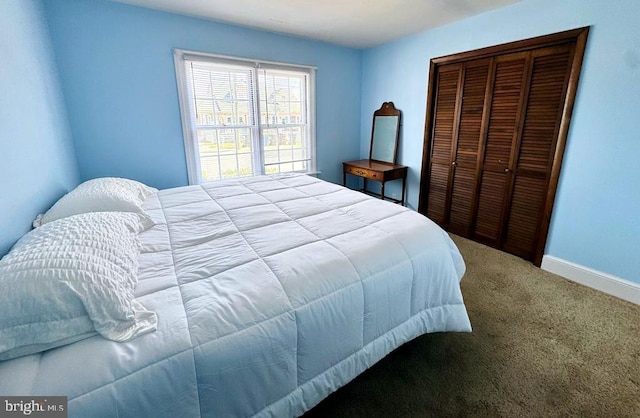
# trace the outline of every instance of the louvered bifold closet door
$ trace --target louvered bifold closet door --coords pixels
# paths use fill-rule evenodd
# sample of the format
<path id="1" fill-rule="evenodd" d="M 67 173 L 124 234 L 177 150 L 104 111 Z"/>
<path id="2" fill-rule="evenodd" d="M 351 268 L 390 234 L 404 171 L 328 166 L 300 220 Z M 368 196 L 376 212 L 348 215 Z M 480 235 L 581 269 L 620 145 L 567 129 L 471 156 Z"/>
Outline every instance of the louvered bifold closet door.
<path id="1" fill-rule="evenodd" d="M 487 90 L 488 77 L 491 60 L 486 59 L 464 63 L 462 71 L 462 76 L 460 113 L 454 159 L 452 163 L 452 179 L 449 206 L 449 213 L 448 230 L 456 234 L 466 237 L 470 237 L 476 200 L 477 170 L 483 133 L 483 126 L 485 103 L 488 99 Z"/>
<path id="2" fill-rule="evenodd" d="M 479 192 L 474 232 L 474 239 L 492 246 L 499 247 L 503 228 L 504 219 L 508 210 L 507 194 L 513 157 L 518 133 L 518 125 L 521 121 L 521 111 L 527 77 L 528 52 L 505 55 L 495 58 L 493 77 L 493 87 L 489 109 L 487 134 L 481 163 L 479 168 L 480 176 Z"/>
<path id="3" fill-rule="evenodd" d="M 427 209 L 427 216 L 435 222 L 443 226 L 447 224 L 448 212 L 447 202 L 450 179 L 450 172 L 452 157 L 452 149 L 457 128 L 458 116 L 458 90 L 462 65 L 456 64 L 440 67 L 437 76 L 435 103 L 430 161 L 429 168 L 429 191 Z"/>
<path id="4" fill-rule="evenodd" d="M 544 251 L 574 102 L 589 28 L 581 28 L 431 59 L 419 206 L 418 211 L 428 216 L 448 231 L 517 255 L 540 266 Z"/>
<path id="5" fill-rule="evenodd" d="M 510 204 L 502 248 L 506 251 L 530 260 L 534 258 L 541 222 L 561 120 L 570 68 L 573 57 L 573 46 L 565 45 L 531 51 L 529 83 L 527 87 L 522 131 L 517 144 L 511 189 Z"/>

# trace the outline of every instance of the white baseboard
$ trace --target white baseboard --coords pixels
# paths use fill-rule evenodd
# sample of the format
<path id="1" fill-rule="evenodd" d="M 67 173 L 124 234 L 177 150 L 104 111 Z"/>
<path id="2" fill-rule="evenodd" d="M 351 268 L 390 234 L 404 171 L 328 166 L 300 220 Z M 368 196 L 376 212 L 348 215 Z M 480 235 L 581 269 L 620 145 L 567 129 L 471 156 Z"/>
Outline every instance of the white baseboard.
<path id="1" fill-rule="evenodd" d="M 549 255 L 544 255 L 541 266 L 543 270 L 556 274 L 570 280 L 606 293 L 627 301 L 640 305 L 640 284 L 639 284 L 580 265 Z"/>

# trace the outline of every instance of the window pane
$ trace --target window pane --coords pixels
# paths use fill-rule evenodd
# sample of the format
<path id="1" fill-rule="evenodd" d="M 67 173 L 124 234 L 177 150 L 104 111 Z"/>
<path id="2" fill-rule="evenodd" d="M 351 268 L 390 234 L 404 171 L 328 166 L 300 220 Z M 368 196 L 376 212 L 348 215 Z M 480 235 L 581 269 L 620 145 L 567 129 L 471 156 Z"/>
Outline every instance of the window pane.
<path id="1" fill-rule="evenodd" d="M 264 159 L 265 165 L 278 163 L 277 162 L 279 161 L 277 149 L 265 149 L 264 154 Z"/>
<path id="2" fill-rule="evenodd" d="M 237 152 L 236 145 L 236 129 L 224 129 L 219 131 L 218 135 L 219 141 L 219 151 L 221 155 L 235 154 Z"/>
<path id="3" fill-rule="evenodd" d="M 238 154 L 238 162 L 240 171 L 239 172 L 239 176 L 251 176 L 255 175 L 254 173 L 252 159 L 252 155 L 249 153 L 245 153 L 241 154 Z"/>
<path id="4" fill-rule="evenodd" d="M 195 112 L 196 110 L 196 122 L 198 126 L 205 126 L 214 124 L 214 120 L 213 101 L 209 99 L 196 99 Z"/>
<path id="5" fill-rule="evenodd" d="M 279 165 L 273 165 L 271 166 L 266 166 L 265 169 L 265 174 L 274 174 L 279 173 Z"/>
<path id="6" fill-rule="evenodd" d="M 293 150 L 289 148 L 290 149 L 285 148 L 281 148 L 279 154 L 279 161 L 283 162 L 286 161 L 292 161 L 293 159 Z"/>
<path id="7" fill-rule="evenodd" d="M 285 172 L 289 172 L 294 170 L 293 164 L 291 163 L 283 163 L 279 165 L 279 168 L 281 173 Z"/>
<path id="8" fill-rule="evenodd" d="M 252 104 L 248 101 L 237 101 L 235 105 L 235 116 L 234 125 L 251 125 L 252 123 L 251 112 L 252 114 Z"/>
<path id="9" fill-rule="evenodd" d="M 310 157 L 307 156 L 306 149 L 294 148 L 293 151 L 293 161 L 297 161 L 304 160 L 308 159 Z"/>
<path id="10" fill-rule="evenodd" d="M 286 143 L 292 147 L 296 147 L 299 148 L 303 146 L 303 134 L 302 127 L 290 127 L 282 129 L 287 140 Z"/>
<path id="11" fill-rule="evenodd" d="M 197 135 L 198 139 L 198 149 L 200 157 L 201 173 L 203 180 L 215 180 L 219 179 L 218 148 L 216 131 L 208 130 L 206 131 L 198 131 Z"/>
<path id="12" fill-rule="evenodd" d="M 192 72 L 193 86 L 195 98 L 212 98 L 211 81 L 208 70 L 192 65 Z"/>
<path id="13" fill-rule="evenodd" d="M 300 124 L 306 123 L 306 118 L 304 114 L 303 113 L 303 108 L 301 102 L 297 101 L 294 101 L 290 103 L 290 111 L 292 120 L 291 123 Z"/>
<path id="14" fill-rule="evenodd" d="M 217 180 L 230 177 L 255 175 L 252 153 L 253 149 L 251 135 L 251 129 L 247 128 L 241 128 L 237 129 L 217 129 L 199 130 L 197 133 L 202 173 L 203 180 Z"/>
<path id="15" fill-rule="evenodd" d="M 239 153 L 247 153 L 251 154 L 253 151 L 253 144 L 251 132 L 251 129 L 247 128 L 243 128 L 239 129 L 236 129 L 237 137 L 237 145 Z"/>
<path id="16" fill-rule="evenodd" d="M 233 96 L 234 100 L 251 101 L 252 95 L 249 88 L 252 83 L 251 76 L 250 72 L 236 72 L 232 74 Z"/>
<path id="17" fill-rule="evenodd" d="M 239 173 L 236 155 L 220 155 L 220 165 L 222 174 L 222 178 L 229 178 L 238 177 Z"/>
<path id="18" fill-rule="evenodd" d="M 263 146 L 264 150 L 265 164 L 269 164 L 278 162 L 278 129 L 263 129 Z"/>
<path id="19" fill-rule="evenodd" d="M 197 137 L 198 139 L 200 152 L 204 150 L 209 150 L 209 151 L 213 150 L 217 152 L 217 134 L 215 130 L 199 130 L 197 133 Z"/>

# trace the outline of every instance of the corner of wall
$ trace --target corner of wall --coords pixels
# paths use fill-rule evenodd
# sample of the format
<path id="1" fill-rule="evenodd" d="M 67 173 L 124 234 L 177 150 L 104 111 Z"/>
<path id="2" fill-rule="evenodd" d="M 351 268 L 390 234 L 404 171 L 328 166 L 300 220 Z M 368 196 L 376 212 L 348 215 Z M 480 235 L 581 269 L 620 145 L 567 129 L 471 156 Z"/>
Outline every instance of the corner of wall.
<path id="1" fill-rule="evenodd" d="M 4 255 L 19 238 L 30 230 L 34 217 L 45 210 L 63 194 L 77 185 L 79 178 L 78 167 L 56 67 L 44 13 L 44 4 L 39 0 L 17 0 L 13 1 L 0 1 L 0 38 L 5 39 L 0 45 L 0 54 L 3 58 L 0 65 L 3 76 L 0 80 L 0 122 L 0 180 L 4 196 L 0 203 L 0 256 Z"/>

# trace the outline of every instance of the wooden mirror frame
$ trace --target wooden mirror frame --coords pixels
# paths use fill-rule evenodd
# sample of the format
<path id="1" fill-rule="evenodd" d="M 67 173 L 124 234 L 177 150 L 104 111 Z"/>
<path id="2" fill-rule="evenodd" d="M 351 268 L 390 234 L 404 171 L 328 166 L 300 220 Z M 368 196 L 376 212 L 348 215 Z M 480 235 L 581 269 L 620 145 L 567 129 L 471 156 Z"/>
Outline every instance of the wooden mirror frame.
<path id="1" fill-rule="evenodd" d="M 396 164 L 397 156 L 399 135 L 401 114 L 400 110 L 396 109 L 393 102 L 384 102 L 380 108 L 374 112 L 373 117 L 371 138 L 369 160 L 378 161 L 392 164 Z M 397 121 L 395 129 L 395 136 L 393 139 L 392 161 L 373 159 L 374 140 L 376 133 L 376 116 L 397 116 Z"/>

